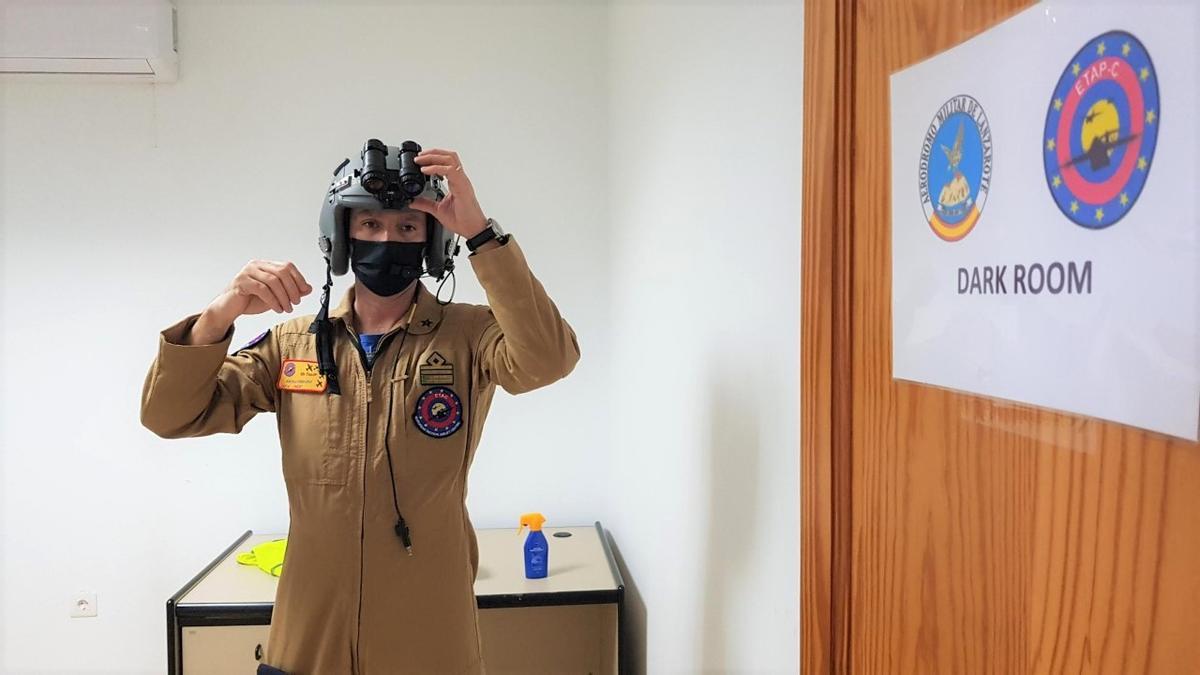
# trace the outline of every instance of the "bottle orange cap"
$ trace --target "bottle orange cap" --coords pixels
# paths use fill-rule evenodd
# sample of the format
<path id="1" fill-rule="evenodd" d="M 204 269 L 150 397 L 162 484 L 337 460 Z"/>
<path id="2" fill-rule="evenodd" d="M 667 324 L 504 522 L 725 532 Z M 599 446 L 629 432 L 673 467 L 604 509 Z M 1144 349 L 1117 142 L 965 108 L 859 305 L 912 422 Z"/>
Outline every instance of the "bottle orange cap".
<path id="1" fill-rule="evenodd" d="M 535 512 L 531 512 L 520 515 L 520 526 L 517 531 L 518 535 L 526 526 L 530 527 L 531 531 L 540 531 L 546 519 L 541 513 Z"/>

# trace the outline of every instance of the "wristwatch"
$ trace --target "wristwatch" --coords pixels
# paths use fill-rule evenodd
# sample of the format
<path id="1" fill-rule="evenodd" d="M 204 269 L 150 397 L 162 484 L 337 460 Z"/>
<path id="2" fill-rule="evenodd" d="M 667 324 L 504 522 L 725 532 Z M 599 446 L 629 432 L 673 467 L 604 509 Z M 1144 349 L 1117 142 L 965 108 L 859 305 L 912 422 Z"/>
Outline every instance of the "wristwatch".
<path id="1" fill-rule="evenodd" d="M 506 243 L 508 236 L 501 227 L 497 221 L 492 218 L 488 218 L 486 222 L 486 227 L 483 231 L 467 240 L 466 245 L 469 251 L 473 253 L 481 246 L 494 238 L 502 244 Z"/>

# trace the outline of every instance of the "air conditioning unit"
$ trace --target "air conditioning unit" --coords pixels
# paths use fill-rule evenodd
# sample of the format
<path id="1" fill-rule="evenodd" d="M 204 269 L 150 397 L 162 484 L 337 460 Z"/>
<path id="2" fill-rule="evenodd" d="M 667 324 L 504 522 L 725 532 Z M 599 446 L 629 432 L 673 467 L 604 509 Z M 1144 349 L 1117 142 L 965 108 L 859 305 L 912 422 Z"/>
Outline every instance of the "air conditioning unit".
<path id="1" fill-rule="evenodd" d="M 7 77 L 78 78 L 101 80 L 174 82 L 178 72 L 176 10 L 171 0 L 0 0 L 0 73 Z"/>

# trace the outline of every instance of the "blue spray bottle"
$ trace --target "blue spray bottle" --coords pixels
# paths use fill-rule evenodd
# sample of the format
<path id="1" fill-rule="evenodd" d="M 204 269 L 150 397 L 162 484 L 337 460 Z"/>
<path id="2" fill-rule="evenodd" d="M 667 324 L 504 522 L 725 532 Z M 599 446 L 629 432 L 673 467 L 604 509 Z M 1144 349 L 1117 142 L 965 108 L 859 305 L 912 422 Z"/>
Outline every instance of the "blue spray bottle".
<path id="1" fill-rule="evenodd" d="M 524 544 L 524 554 L 525 576 L 530 579 L 545 578 L 548 574 L 548 542 L 541 528 L 546 519 L 540 512 L 522 514 L 518 534 L 527 526 L 531 529 Z"/>

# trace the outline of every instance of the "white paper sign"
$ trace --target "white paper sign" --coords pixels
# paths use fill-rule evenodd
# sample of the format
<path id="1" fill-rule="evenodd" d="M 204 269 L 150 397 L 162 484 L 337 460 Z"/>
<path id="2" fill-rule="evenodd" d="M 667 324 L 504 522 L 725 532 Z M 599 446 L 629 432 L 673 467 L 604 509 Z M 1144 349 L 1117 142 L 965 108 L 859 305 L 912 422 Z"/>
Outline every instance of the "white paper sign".
<path id="1" fill-rule="evenodd" d="M 891 76 L 894 377 L 1111 420 L 1194 440 L 1200 435 L 1200 153 L 1197 134 L 1200 75 L 1200 10 L 1196 3 L 1039 4 L 961 45 Z"/>

